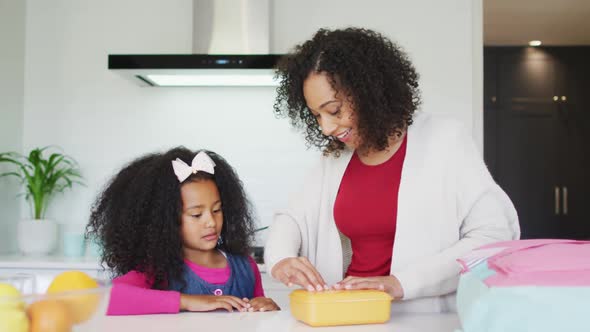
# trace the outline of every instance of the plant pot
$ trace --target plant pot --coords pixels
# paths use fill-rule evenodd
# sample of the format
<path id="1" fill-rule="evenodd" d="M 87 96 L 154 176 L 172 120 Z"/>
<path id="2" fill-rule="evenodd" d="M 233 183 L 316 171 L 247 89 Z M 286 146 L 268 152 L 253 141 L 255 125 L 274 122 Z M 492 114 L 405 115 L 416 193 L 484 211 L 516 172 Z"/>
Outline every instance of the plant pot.
<path id="1" fill-rule="evenodd" d="M 58 226 L 54 221 L 45 219 L 30 219 L 28 220 L 21 220 L 18 224 L 17 234 L 18 236 L 18 247 L 21 252 L 26 255 L 48 255 L 55 249 L 57 242 L 58 230 Z"/>

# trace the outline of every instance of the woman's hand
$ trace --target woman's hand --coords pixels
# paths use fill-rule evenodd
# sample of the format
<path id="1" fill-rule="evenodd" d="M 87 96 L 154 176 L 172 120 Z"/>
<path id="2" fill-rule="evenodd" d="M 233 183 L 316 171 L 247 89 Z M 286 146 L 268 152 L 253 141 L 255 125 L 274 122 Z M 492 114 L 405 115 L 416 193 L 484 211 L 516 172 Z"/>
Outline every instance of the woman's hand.
<path id="1" fill-rule="evenodd" d="M 249 299 L 250 306 L 251 307 L 247 310 L 251 312 L 260 311 L 262 312 L 267 311 L 271 311 L 280 310 L 280 308 L 271 298 L 261 297 L 257 297 L 250 300 Z"/>
<path id="2" fill-rule="evenodd" d="M 290 287 L 294 284 L 298 285 L 310 291 L 320 291 L 329 289 L 329 288 L 319 273 L 306 257 L 290 257 L 281 260 L 273 267 L 271 274 L 274 278 L 279 280 L 284 284 Z"/>
<path id="3" fill-rule="evenodd" d="M 218 309 L 225 309 L 231 312 L 235 309 L 242 312 L 247 311 L 250 306 L 247 298 L 241 299 L 237 297 L 233 296 L 198 295 L 181 294 L 180 299 L 180 309 L 187 311 L 210 311 Z"/>
<path id="4" fill-rule="evenodd" d="M 333 286 L 333 288 L 338 290 L 345 289 L 373 289 L 385 291 L 395 299 L 401 299 L 404 295 L 403 289 L 398 279 L 394 275 L 388 276 L 366 277 L 359 277 L 349 276 L 344 279 Z"/>

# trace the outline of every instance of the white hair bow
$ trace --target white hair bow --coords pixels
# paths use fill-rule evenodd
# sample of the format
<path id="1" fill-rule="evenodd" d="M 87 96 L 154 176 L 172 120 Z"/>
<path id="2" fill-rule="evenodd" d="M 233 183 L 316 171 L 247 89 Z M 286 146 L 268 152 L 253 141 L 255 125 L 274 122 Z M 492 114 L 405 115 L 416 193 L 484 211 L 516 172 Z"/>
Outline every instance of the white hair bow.
<path id="1" fill-rule="evenodd" d="M 178 158 L 172 161 L 173 170 L 179 181 L 182 182 L 188 178 L 191 174 L 195 174 L 199 171 L 203 171 L 210 174 L 214 174 L 215 163 L 203 150 L 194 157 L 189 167 L 185 162 Z"/>

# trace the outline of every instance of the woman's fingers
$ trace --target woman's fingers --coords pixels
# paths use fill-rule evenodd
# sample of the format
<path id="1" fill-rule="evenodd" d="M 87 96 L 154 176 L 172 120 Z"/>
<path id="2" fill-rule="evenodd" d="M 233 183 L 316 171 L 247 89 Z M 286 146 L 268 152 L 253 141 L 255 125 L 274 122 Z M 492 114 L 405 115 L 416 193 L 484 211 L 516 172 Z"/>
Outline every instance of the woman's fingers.
<path id="1" fill-rule="evenodd" d="M 324 280 L 319 273 L 306 257 L 292 257 L 284 259 L 275 265 L 271 274 L 287 286 L 292 286 L 293 283 L 312 291 L 317 290 L 324 290 L 326 287 Z"/>
<path id="2" fill-rule="evenodd" d="M 346 283 L 347 282 L 354 279 L 359 279 L 359 277 L 351 276 L 347 276 L 346 278 L 341 281 L 342 282 Z"/>
<path id="3" fill-rule="evenodd" d="M 293 265 L 290 271 L 290 281 L 303 287 L 310 291 L 323 290 L 323 284 L 320 285 L 317 277 L 315 272 L 314 274 L 314 268 L 306 264 L 303 260 L 298 259 L 292 263 Z"/>
<path id="4" fill-rule="evenodd" d="M 368 278 L 360 277 L 349 276 L 337 283 L 339 284 L 343 287 L 347 285 L 351 285 L 365 280 Z"/>
<path id="5" fill-rule="evenodd" d="M 273 267 L 271 271 L 271 275 L 276 279 L 277 279 L 287 286 L 292 286 L 290 285 L 289 284 L 290 280 L 289 282 L 290 275 L 288 271 L 289 270 L 290 262 L 293 258 L 294 257 L 289 257 L 291 258 L 286 258 L 281 260 Z"/>
<path id="6" fill-rule="evenodd" d="M 333 285 L 333 288 L 338 290 L 340 289 L 344 289 L 344 286 L 349 282 L 354 279 L 358 279 L 358 277 L 348 276 L 346 278 L 339 282 Z"/>
<path id="7" fill-rule="evenodd" d="M 310 281 L 315 287 L 315 290 L 320 291 L 328 288 L 325 282 L 318 271 L 317 270 L 306 257 L 300 257 L 299 262 L 303 264 L 305 273 Z"/>
<path id="8" fill-rule="evenodd" d="M 404 293 L 403 288 L 398 280 L 395 276 L 391 275 L 389 276 L 367 277 L 348 277 L 333 286 L 336 289 L 372 289 L 381 290 L 389 293 L 392 297 L 400 299 L 404 297 Z"/>
<path id="9" fill-rule="evenodd" d="M 318 289 L 323 290 L 323 286 L 321 286 L 309 278 L 307 272 L 301 270 L 297 270 L 290 276 L 289 280 L 291 284 L 295 284 L 300 286 L 309 291 L 317 291 Z"/>
<path id="10" fill-rule="evenodd" d="M 384 290 L 385 286 L 384 287 L 383 283 L 371 280 L 356 280 L 353 282 L 348 283 L 343 287 L 346 289 L 371 289 Z"/>
<path id="11" fill-rule="evenodd" d="M 385 285 L 380 278 L 370 277 L 366 278 L 362 277 L 349 276 L 344 279 L 335 285 L 334 288 L 339 289 L 378 289 L 382 290 L 385 289 Z"/>

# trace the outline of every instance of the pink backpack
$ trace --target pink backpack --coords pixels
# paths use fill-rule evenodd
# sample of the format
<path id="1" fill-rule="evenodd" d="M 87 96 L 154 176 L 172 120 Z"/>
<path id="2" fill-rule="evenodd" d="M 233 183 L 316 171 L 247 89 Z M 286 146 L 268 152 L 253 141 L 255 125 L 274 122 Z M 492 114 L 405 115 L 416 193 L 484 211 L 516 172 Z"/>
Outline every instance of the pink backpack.
<path id="1" fill-rule="evenodd" d="M 457 308 L 464 332 L 473 332 L 488 331 L 492 332 L 531 331 L 539 332 L 568 331 L 590 331 L 590 241 L 560 240 L 522 240 L 501 242 L 479 248 L 459 260 L 463 268 L 457 293 Z"/>

